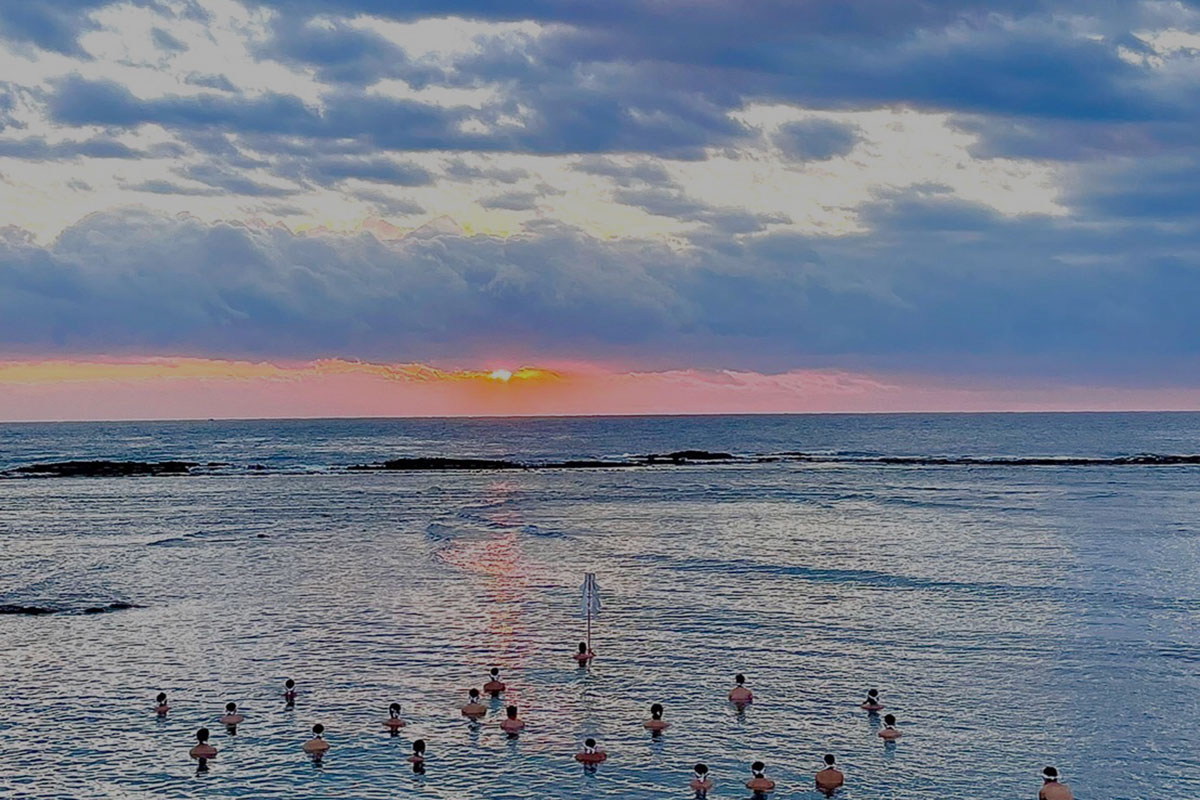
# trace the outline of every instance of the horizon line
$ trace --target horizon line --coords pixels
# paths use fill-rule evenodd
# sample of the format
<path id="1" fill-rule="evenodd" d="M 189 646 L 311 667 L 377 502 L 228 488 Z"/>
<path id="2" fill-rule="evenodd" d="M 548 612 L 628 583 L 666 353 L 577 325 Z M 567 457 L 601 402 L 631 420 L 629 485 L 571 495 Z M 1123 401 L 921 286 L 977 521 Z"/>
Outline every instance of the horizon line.
<path id="1" fill-rule="evenodd" d="M 334 415 L 259 417 L 165 417 L 22 419 L 0 419 L 0 425 L 98 424 L 241 422 L 383 421 L 458 420 L 510 420 L 700 418 L 739 417 L 930 416 L 1067 415 L 1135 414 L 1200 414 L 1200 408 L 1154 409 L 1102 409 L 1080 408 L 1034 410 L 1026 409 L 863 411 L 802 411 L 691 412 L 685 413 L 661 412 L 593 414 L 497 414 L 493 415 L 449 414 L 374 416 Z"/>

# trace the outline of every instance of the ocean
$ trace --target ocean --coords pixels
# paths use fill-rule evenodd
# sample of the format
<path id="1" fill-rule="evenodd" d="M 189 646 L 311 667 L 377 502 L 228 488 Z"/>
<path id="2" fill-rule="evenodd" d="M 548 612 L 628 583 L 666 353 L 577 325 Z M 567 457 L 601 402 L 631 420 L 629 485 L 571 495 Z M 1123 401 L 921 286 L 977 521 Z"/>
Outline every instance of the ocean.
<path id="1" fill-rule="evenodd" d="M 781 798 L 816 798 L 811 779 L 824 753 L 834 753 L 848 778 L 842 798 L 1035 798 L 1043 765 L 1056 765 L 1079 798 L 1200 798 L 1200 463 L 1200 414 L 825 415 L 522 419 L 225 421 L 0 425 L 0 605 L 46 612 L 0 614 L 0 795 L 24 798 L 687 798 L 692 764 L 707 762 L 717 785 L 710 798 L 745 798 L 750 761 L 763 760 Z M 184 474 L 124 477 L 44 477 L 18 468 L 77 459 L 197 463 Z M 457 710 L 496 664 L 529 727 L 514 741 L 501 733 L 502 702 L 477 726 Z M 595 663 L 579 670 L 570 657 L 585 631 L 578 591 L 585 572 L 596 572 L 604 605 L 594 625 Z M 349 470 L 410 457 L 487 458 L 530 467 L 486 470 Z M 868 688 L 878 688 L 904 735 L 894 746 L 878 739 L 879 721 L 857 708 Z M 187 753 L 197 727 L 209 726 L 220 755 L 201 773 Z M 571 758 L 585 736 L 597 738 L 611 758 L 592 773 Z M 735 673 L 744 672 L 757 700 L 741 714 L 724 700 Z M 314 722 L 324 723 L 332 750 L 318 763 L 300 751 Z M 638 456 L 697 449 L 731 457 L 648 464 Z M 656 739 L 641 727 L 651 703 L 662 702 L 670 729 Z M 216 722 L 229 700 L 247 717 L 233 736 Z M 380 724 L 394 700 L 408 723 L 395 738 Z M 404 761 L 417 737 L 429 745 L 423 774 Z M 569 460 L 605 460 L 634 466 L 575 468 L 546 466 Z M 290 709 L 280 695 L 289 676 L 301 692 Z M 173 707 L 164 719 L 152 711 L 159 690 Z"/>

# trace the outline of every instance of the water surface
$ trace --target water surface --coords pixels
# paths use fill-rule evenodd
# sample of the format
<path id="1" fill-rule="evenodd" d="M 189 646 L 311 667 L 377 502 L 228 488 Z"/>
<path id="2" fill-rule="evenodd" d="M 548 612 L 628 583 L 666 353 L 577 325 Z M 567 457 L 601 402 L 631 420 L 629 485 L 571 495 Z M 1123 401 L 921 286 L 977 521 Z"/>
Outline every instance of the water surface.
<path id="1" fill-rule="evenodd" d="M 847 774 L 846 798 L 1033 797 L 1042 765 L 1057 764 L 1080 798 L 1200 797 L 1200 572 L 1198 467 L 886 465 L 854 460 L 874 456 L 1113 456 L 1200 451 L 1198 415 L 1048 414 L 139 423 L 0 426 L 0 467 L 78 457 L 221 462 L 211 474 L 161 478 L 0 480 L 0 602 L 63 609 L 48 617 L 0 616 L 1 788 L 19 797 L 160 798 L 685 798 L 691 763 L 704 759 L 714 771 L 717 798 L 746 797 L 747 763 L 761 757 L 785 798 L 815 797 L 810 780 L 824 751 L 836 753 Z M 770 462 L 636 469 L 436 473 L 351 473 L 344 466 L 409 455 L 508 457 L 532 460 L 607 457 L 694 447 L 750 455 L 795 451 L 836 455 L 827 463 Z M 475 728 L 456 709 L 498 663 L 530 727 L 516 742 L 499 732 L 500 707 Z M 606 600 L 594 642 L 600 657 L 589 670 L 576 670 L 569 656 L 582 631 L 577 592 L 584 570 L 596 571 Z M 886 747 L 857 703 L 867 687 L 879 687 L 906 736 Z M 200 776 L 186 754 L 198 726 L 210 726 L 220 757 Z M 592 776 L 570 758 L 586 735 L 596 735 L 612 757 Z M 745 672 L 759 700 L 742 716 L 722 701 L 735 672 Z M 317 766 L 299 750 L 311 724 L 325 723 L 333 751 Z M 652 701 L 664 703 L 671 730 L 654 740 L 640 726 Z M 390 701 L 401 702 L 410 725 L 393 739 L 380 724 Z M 418 736 L 430 745 L 427 773 L 415 776 L 404 759 Z M 215 723 L 230 699 L 248 716 L 233 737 Z M 115 599 L 142 607 L 98 615 L 73 613 Z M 302 693 L 293 710 L 279 697 L 286 676 L 298 679 Z M 150 711 L 157 691 L 167 691 L 174 710 L 162 721 Z"/>

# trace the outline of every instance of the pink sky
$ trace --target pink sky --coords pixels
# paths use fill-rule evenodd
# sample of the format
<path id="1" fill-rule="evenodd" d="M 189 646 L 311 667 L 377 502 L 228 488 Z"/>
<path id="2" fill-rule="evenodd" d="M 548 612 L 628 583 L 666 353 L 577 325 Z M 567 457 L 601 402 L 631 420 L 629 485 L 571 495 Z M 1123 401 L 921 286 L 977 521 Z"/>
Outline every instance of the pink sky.
<path id="1" fill-rule="evenodd" d="M 533 415 L 1040 410 L 1187 410 L 1200 408 L 1200 389 L 1133 389 L 1055 384 L 1017 386 L 952 383 L 917 375 L 873 375 L 833 370 L 799 370 L 776 374 L 734 371 L 676 370 L 653 372 L 631 372 L 584 364 L 562 364 L 549 368 L 489 367 L 479 370 L 447 370 L 421 364 L 379 364 L 334 360 L 293 363 L 277 363 L 167 357 L 134 359 L 0 361 L 0 421 L 377 416 Z"/>

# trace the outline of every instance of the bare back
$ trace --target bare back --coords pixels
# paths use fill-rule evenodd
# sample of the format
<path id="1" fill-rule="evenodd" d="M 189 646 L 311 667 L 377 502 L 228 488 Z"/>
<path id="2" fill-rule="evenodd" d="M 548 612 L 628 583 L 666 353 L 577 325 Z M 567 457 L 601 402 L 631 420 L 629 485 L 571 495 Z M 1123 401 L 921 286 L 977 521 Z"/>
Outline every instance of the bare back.
<path id="1" fill-rule="evenodd" d="M 1045 783 L 1039 793 L 1039 800 L 1073 800 L 1073 795 L 1070 789 L 1067 785 L 1056 782 Z"/>

